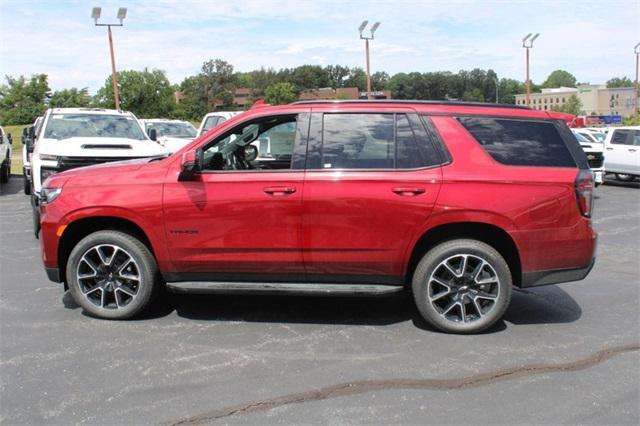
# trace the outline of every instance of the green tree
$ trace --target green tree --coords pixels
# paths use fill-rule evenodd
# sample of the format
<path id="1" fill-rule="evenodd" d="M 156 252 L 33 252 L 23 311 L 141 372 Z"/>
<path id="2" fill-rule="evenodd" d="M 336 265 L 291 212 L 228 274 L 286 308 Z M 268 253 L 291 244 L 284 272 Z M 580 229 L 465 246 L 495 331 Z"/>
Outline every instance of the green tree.
<path id="1" fill-rule="evenodd" d="M 281 82 L 270 85 L 266 90 L 265 95 L 265 101 L 270 104 L 274 105 L 278 105 L 287 104 L 297 100 L 298 96 L 296 92 L 295 86 L 291 83 L 287 82 Z"/>
<path id="2" fill-rule="evenodd" d="M 10 76 L 6 76 L 6 84 L 0 87 L 0 124 L 4 125 L 21 124 L 28 124 L 33 122 L 36 118 L 44 113 L 47 107 L 46 102 L 50 95 L 50 89 L 48 85 L 48 78 L 46 74 L 34 74 L 28 80 L 23 76 L 16 78 Z"/>
<path id="3" fill-rule="evenodd" d="M 48 103 L 51 108 L 61 108 L 82 107 L 86 107 L 90 106 L 92 100 L 87 88 L 78 89 L 76 88 L 65 89 L 53 92 Z"/>
<path id="4" fill-rule="evenodd" d="M 569 113 L 575 115 L 580 115 L 583 111 L 582 112 L 583 105 L 579 98 L 573 93 L 567 100 L 567 102 L 560 106 L 553 106 L 552 109 L 554 111 Z"/>
<path id="5" fill-rule="evenodd" d="M 208 109 L 215 109 L 216 106 L 221 104 L 224 108 L 230 106 L 233 102 L 233 98 L 235 87 L 234 81 L 233 66 L 224 60 L 216 59 L 203 63 L 200 75 L 200 80 L 201 88 L 206 95 Z"/>
<path id="6" fill-rule="evenodd" d="M 576 87 L 577 78 L 570 73 L 564 70 L 555 70 L 549 75 L 542 85 L 543 88 L 570 87 Z"/>
<path id="7" fill-rule="evenodd" d="M 482 92 L 481 89 L 476 87 L 476 88 L 471 89 L 464 92 L 463 96 L 463 100 L 468 101 L 477 101 L 482 102 L 485 100 Z"/>
<path id="8" fill-rule="evenodd" d="M 617 88 L 630 87 L 634 87 L 634 82 L 630 79 L 628 77 L 624 77 L 620 78 L 616 77 L 611 79 L 606 82 L 606 87 L 609 88 Z"/>
<path id="9" fill-rule="evenodd" d="M 176 107 L 174 95 L 174 88 L 169 81 L 164 71 L 155 69 L 149 71 L 146 67 L 143 71 L 127 70 L 118 72 L 117 75 L 120 100 L 122 109 L 132 112 L 141 118 L 159 118 L 172 116 Z M 99 89 L 94 99 L 96 105 L 106 108 L 115 108 L 111 75 L 105 81 L 103 87 Z"/>

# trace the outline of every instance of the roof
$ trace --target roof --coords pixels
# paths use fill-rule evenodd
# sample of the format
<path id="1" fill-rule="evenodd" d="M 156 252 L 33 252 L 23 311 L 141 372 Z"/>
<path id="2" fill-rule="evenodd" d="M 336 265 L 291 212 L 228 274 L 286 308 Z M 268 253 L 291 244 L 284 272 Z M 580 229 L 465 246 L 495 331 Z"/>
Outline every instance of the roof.
<path id="1" fill-rule="evenodd" d="M 120 111 L 113 109 L 91 108 L 52 108 L 51 111 L 56 114 L 68 113 L 83 114 L 93 114 L 116 115 L 125 115 L 129 116 L 133 114 L 128 111 Z"/>
<path id="2" fill-rule="evenodd" d="M 140 119 L 141 122 L 148 123 L 188 123 L 188 121 L 184 120 L 172 119 L 168 119 L 156 118 L 154 119 Z"/>
<path id="3" fill-rule="evenodd" d="M 479 102 L 449 101 L 419 100 L 307 100 L 294 102 L 290 105 L 323 104 L 384 104 L 391 105 L 395 104 L 402 105 L 412 104 L 433 105 L 456 106 L 484 107 L 489 108 L 507 108 L 528 110 L 532 110 L 526 106 L 522 106 L 511 104 L 503 104 Z"/>

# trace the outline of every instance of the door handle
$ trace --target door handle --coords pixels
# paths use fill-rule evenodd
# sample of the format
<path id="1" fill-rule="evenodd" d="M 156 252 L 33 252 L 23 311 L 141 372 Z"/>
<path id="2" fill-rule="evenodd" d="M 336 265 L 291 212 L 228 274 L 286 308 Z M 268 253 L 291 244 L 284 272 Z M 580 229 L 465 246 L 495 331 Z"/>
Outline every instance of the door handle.
<path id="1" fill-rule="evenodd" d="M 425 189 L 424 188 L 416 187 L 396 187 L 391 190 L 398 195 L 405 196 L 414 196 L 419 195 L 425 193 Z"/>
<path id="2" fill-rule="evenodd" d="M 629 152 L 636 152 L 636 149 L 628 149 Z"/>
<path id="3" fill-rule="evenodd" d="M 296 188 L 294 187 L 279 186 L 276 186 L 272 187 L 267 187 L 263 188 L 263 191 L 268 194 L 274 196 L 280 196 L 292 194 L 296 192 Z"/>
<path id="4" fill-rule="evenodd" d="M 615 148 L 609 147 L 607 147 L 606 150 L 612 150 Z"/>

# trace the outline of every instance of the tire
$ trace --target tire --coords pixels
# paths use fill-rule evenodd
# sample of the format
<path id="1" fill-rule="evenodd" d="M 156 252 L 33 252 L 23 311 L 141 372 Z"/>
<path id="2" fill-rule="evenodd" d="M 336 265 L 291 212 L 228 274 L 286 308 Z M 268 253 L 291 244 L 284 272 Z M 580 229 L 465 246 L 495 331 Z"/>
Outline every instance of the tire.
<path id="1" fill-rule="evenodd" d="M 8 162 L 4 162 L 0 167 L 0 183 L 8 183 L 10 175 L 10 169 L 9 164 Z"/>
<path id="2" fill-rule="evenodd" d="M 635 180 L 635 176 L 627 174 L 622 174 L 616 173 L 615 175 L 616 179 L 622 182 L 631 182 Z"/>
<path id="3" fill-rule="evenodd" d="M 480 332 L 490 327 L 503 316 L 510 302 L 511 297 L 512 277 L 507 263 L 497 250 L 485 243 L 470 239 L 458 239 L 441 243 L 425 254 L 417 266 L 412 279 L 412 288 L 415 302 L 424 319 L 436 329 L 449 333 L 468 334 Z"/>
<path id="4" fill-rule="evenodd" d="M 67 262 L 66 275 L 71 294 L 78 305 L 82 306 L 84 310 L 93 316 L 106 319 L 119 320 L 131 318 L 139 314 L 147 308 L 158 291 L 160 277 L 155 259 L 147 247 L 133 236 L 119 231 L 98 231 L 82 239 L 73 249 Z"/>
<path id="5" fill-rule="evenodd" d="M 40 213 L 39 208 L 32 199 L 32 221 L 33 225 L 34 235 L 36 239 L 39 239 L 39 232 L 41 227 L 40 224 Z M 34 197 L 33 194 L 32 197 Z"/>
<path id="6" fill-rule="evenodd" d="M 28 178 L 27 178 L 26 174 L 23 174 L 23 190 L 25 195 L 30 195 L 31 193 L 31 185 Z"/>

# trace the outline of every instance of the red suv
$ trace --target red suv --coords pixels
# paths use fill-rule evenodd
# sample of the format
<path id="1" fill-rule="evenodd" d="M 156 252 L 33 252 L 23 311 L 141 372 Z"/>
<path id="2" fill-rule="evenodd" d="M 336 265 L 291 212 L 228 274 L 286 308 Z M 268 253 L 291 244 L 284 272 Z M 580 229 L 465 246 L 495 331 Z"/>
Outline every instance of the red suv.
<path id="1" fill-rule="evenodd" d="M 513 285 L 522 288 L 583 279 L 593 267 L 596 237 L 590 220 L 593 182 L 585 155 L 565 124 L 550 113 L 511 106 L 446 102 L 396 101 L 313 101 L 275 107 L 258 106 L 221 124 L 170 157 L 137 160 L 87 167 L 56 174 L 46 180 L 41 196 L 41 240 L 44 265 L 51 281 L 64 282 L 79 305 L 92 315 L 121 320 L 139 314 L 164 287 L 173 291 L 205 293 L 285 293 L 329 295 L 382 295 L 410 289 L 421 314 L 435 329 L 466 334 L 483 330 L 502 317 L 509 303 Z"/>

